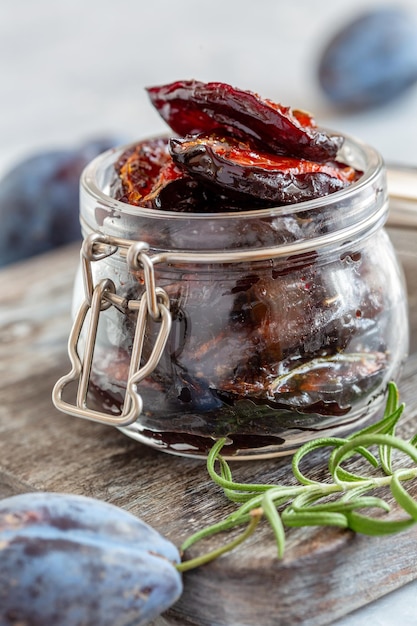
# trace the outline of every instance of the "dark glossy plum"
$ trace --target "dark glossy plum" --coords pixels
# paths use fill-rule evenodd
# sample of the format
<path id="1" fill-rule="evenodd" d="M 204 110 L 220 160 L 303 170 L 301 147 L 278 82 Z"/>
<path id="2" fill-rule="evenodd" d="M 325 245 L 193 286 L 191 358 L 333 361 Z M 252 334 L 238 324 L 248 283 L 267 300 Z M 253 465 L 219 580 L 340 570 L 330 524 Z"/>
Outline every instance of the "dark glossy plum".
<path id="1" fill-rule="evenodd" d="M 0 182 L 0 267 L 47 251 L 70 242 L 82 239 L 79 221 L 79 178 L 84 167 L 95 156 L 119 143 L 118 139 L 110 137 L 91 141 L 75 149 L 67 149 L 41 152 L 27 158 L 4 175 Z"/>
<path id="2" fill-rule="evenodd" d="M 312 199 L 335 192 L 356 181 L 360 173 L 338 162 L 336 158 L 344 141 L 344 137 L 320 131 L 311 115 L 262 98 L 257 94 L 217 82 L 205 83 L 193 79 L 147 88 L 151 102 L 178 137 L 170 139 L 163 137 L 142 141 L 127 148 L 115 164 L 115 178 L 110 187 L 111 196 L 131 205 L 177 212 L 212 212 L 247 211 Z"/>
<path id="3" fill-rule="evenodd" d="M 175 133 L 181 136 L 192 134 L 208 133 L 227 134 L 243 140 L 250 140 L 277 154 L 285 154 L 318 161 L 325 161 L 335 158 L 343 142 L 343 138 L 327 134 L 317 128 L 315 121 L 308 113 L 291 109 L 268 99 L 263 99 L 256 93 L 235 88 L 228 84 L 216 82 L 205 83 L 194 80 L 184 80 L 165 85 L 150 87 L 147 90 L 153 105 Z"/>
<path id="4" fill-rule="evenodd" d="M 253 148 L 249 143 L 212 135 L 201 135 L 170 139 L 170 149 L 174 162 L 188 174 L 213 185 L 224 192 L 236 192 L 242 194 L 241 198 L 251 198 L 278 204 L 293 203 L 324 196 L 344 188 L 359 178 L 360 173 L 352 168 L 336 162 L 320 163 L 308 160 L 262 152 Z M 242 201 L 243 206 L 248 203 L 247 199 Z"/>
<path id="5" fill-rule="evenodd" d="M 94 499 L 80 496 L 48 493 L 31 493 L 0 500 L 0 626 L 9 626 L 140 626 L 146 624 L 174 603 L 183 591 L 181 577 L 175 566 L 181 559 L 175 546 L 138 518 L 116 507 Z"/>
<path id="6" fill-rule="evenodd" d="M 417 81 L 417 26 L 413 14 L 400 7 L 382 7 L 357 17 L 334 36 L 325 48 L 319 60 L 318 75 L 320 85 L 327 96 L 334 104 L 344 108 L 358 109 L 381 105 L 401 95 Z"/>
<path id="7" fill-rule="evenodd" d="M 174 161 L 168 149 L 170 141 L 167 137 L 159 137 L 142 141 L 126 149 L 115 164 L 115 177 L 111 185 L 111 195 L 121 201 L 132 205 L 169 211 L 184 212 L 207 212 L 247 210 L 269 206 L 262 198 L 252 197 L 218 185 L 207 184 L 198 177 L 191 175 L 182 167 L 178 167 Z"/>

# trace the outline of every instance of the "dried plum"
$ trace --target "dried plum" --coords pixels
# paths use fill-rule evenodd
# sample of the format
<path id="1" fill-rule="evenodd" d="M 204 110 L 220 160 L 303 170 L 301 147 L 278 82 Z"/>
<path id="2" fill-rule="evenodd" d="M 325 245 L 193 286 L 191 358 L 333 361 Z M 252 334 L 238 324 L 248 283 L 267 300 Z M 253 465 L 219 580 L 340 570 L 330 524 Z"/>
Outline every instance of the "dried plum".
<path id="1" fill-rule="evenodd" d="M 249 138 L 268 148 L 274 153 L 296 156 L 317 161 L 326 161 L 335 157 L 343 142 L 342 137 L 330 136 L 318 129 L 312 117 L 306 112 L 292 109 L 262 98 L 254 93 L 235 88 L 227 84 L 216 82 L 204 83 L 194 80 L 184 80 L 165 85 L 149 87 L 147 90 L 152 103 L 174 132 L 181 136 L 192 134 L 219 132 L 229 134 L 244 140 Z"/>
<path id="2" fill-rule="evenodd" d="M 208 212 L 233 211 L 256 208 L 263 208 L 271 205 L 259 197 L 250 199 L 246 196 L 231 189 L 214 188 L 187 172 L 174 161 L 168 149 L 169 143 L 168 138 L 156 138 L 142 141 L 127 149 L 116 162 L 115 167 L 117 177 L 112 183 L 111 194 L 117 199 L 135 206 L 180 212 Z"/>
<path id="3" fill-rule="evenodd" d="M 312 199 L 340 190 L 358 179 L 361 173 L 337 161 L 336 157 L 343 142 L 343 137 L 326 133 L 318 129 L 312 116 L 306 112 L 293 110 L 260 97 L 252 92 L 239 90 L 223 83 L 203 83 L 194 80 L 147 88 L 150 98 L 157 110 L 179 136 L 170 139 L 163 137 L 142 141 L 126 149 L 115 165 L 116 177 L 111 186 L 112 197 L 135 206 L 182 212 L 216 212 L 245 211 Z"/>
<path id="4" fill-rule="evenodd" d="M 347 413 L 355 399 L 355 393 L 359 397 L 367 390 L 378 386 L 382 379 L 387 363 L 387 355 L 383 353 L 369 352 L 371 353 L 338 353 L 330 356 L 313 359 L 292 369 L 288 372 L 277 377 L 268 387 L 268 397 L 292 408 L 307 410 L 317 410 L 317 403 L 323 403 L 321 413 L 325 412 L 324 408 L 328 403 L 335 412 L 335 406 L 344 408 Z"/>
<path id="5" fill-rule="evenodd" d="M 191 80 L 148 88 L 148 93 L 154 106 L 179 137 L 163 137 L 142 141 L 126 149 L 115 165 L 116 179 L 111 187 L 111 195 L 117 199 L 132 205 L 181 212 L 213 212 L 244 211 L 309 200 L 340 190 L 358 179 L 361 173 L 337 161 L 337 156 L 344 138 L 320 131 L 310 113 L 291 109 L 262 98 L 255 93 L 236 89 L 224 83 L 207 83 Z"/>
<path id="6" fill-rule="evenodd" d="M 170 150 L 175 163 L 189 174 L 221 188 L 275 203 L 293 203 L 324 196 L 346 187 L 357 179 L 359 174 L 353 168 L 334 162 L 321 163 L 287 156 L 280 156 L 258 151 L 248 143 L 227 138 L 210 135 L 184 138 L 173 138 L 170 142 Z"/>

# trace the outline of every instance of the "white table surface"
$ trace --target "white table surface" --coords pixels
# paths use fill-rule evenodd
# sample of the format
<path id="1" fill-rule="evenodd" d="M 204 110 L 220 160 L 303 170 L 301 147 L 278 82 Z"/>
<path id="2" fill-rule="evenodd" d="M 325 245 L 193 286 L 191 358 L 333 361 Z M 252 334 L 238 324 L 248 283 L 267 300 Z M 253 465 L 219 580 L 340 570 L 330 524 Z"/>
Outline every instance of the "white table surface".
<path id="1" fill-rule="evenodd" d="M 227 82 L 290 106 L 311 110 L 321 125 L 358 136 L 380 150 L 387 162 L 417 165 L 417 85 L 405 96 L 386 107 L 360 114 L 340 115 L 327 104 L 318 87 L 315 74 L 319 54 L 331 33 L 359 11 L 386 3 L 369 0 L 351 0 L 347 3 L 324 0 L 211 0 L 203 2 L 188 0 L 70 0 L 0 0 L 0 174 L 29 154 L 40 150 L 75 145 L 91 137 L 112 134 L 131 140 L 165 131 L 166 127 L 149 103 L 143 87 L 188 78 Z M 389 626 L 400 623 L 404 626 L 417 625 L 417 583 L 412 583 L 338 622 L 336 626 Z M 415 0 L 401 2 L 417 13 Z"/>

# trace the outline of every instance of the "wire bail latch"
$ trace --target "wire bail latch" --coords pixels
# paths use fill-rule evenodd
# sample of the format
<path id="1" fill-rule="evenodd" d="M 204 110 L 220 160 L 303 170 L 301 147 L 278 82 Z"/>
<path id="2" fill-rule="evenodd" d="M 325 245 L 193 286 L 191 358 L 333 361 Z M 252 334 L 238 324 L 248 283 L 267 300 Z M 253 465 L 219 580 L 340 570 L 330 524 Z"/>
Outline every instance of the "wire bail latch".
<path id="1" fill-rule="evenodd" d="M 127 248 L 126 261 L 130 272 L 143 271 L 144 281 L 144 291 L 139 299 L 127 299 L 116 293 L 115 284 L 109 279 L 105 278 L 94 284 L 92 268 L 93 264 L 111 256 L 127 243 L 122 240 L 94 232 L 84 240 L 81 250 L 81 263 L 85 297 L 75 317 L 68 343 L 68 352 L 72 367 L 70 372 L 59 379 L 54 387 L 52 395 L 53 403 L 57 409 L 71 415 L 114 426 L 126 426 L 136 421 L 142 411 L 142 399 L 138 391 L 138 384 L 153 372 L 160 360 L 170 332 L 172 322 L 168 294 L 161 288 L 156 286 L 153 261 L 148 253 L 149 247 L 145 242 L 130 242 Z M 112 305 L 124 313 L 137 312 L 136 328 L 133 342 L 124 402 L 119 415 L 113 415 L 89 408 L 87 404 L 89 386 L 100 313 L 110 308 Z M 150 354 L 146 362 L 141 364 L 143 345 L 149 318 L 160 326 Z M 74 405 L 63 399 L 63 390 L 73 382 L 78 382 L 77 394 Z"/>

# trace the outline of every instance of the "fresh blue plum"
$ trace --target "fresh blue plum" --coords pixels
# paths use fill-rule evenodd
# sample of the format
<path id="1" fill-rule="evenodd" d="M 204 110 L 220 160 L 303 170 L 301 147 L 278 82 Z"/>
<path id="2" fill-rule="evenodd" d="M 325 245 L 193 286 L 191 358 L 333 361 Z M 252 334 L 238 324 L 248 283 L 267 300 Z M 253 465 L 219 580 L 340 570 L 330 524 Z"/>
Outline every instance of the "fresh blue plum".
<path id="1" fill-rule="evenodd" d="M 0 501 L 0 626 L 129 626 L 141 626 L 148 623 L 174 603 L 182 593 L 182 579 L 174 565 L 181 560 L 177 548 L 154 529 L 133 515 L 114 506 L 88 497 L 49 493 L 31 493 L 11 497 Z"/>
<path id="2" fill-rule="evenodd" d="M 79 221 L 79 180 L 82 170 L 90 160 L 102 152 L 120 143 L 117 138 L 108 138 L 91 140 L 75 149 L 68 149 L 40 152 L 15 165 L 0 181 L 0 267 L 25 259 L 77 240 L 81 240 L 81 233 Z"/>
<path id="3" fill-rule="evenodd" d="M 325 94 L 334 104 L 346 109 L 363 109 L 384 104 L 403 94 L 417 81 L 417 24 L 412 13 L 401 7 L 382 7 L 359 16 L 349 23 L 332 38 L 324 50 L 319 61 L 318 74 L 319 82 Z"/>

